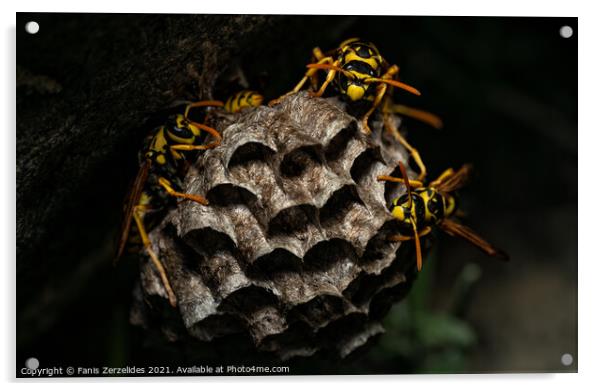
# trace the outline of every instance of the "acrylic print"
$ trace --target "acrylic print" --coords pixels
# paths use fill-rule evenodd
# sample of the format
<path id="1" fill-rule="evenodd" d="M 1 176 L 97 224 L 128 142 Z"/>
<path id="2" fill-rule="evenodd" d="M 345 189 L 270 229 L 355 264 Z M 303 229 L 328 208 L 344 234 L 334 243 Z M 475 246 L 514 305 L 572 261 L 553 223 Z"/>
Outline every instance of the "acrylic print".
<path id="1" fill-rule="evenodd" d="M 36 14 L 17 14 L 17 377 L 192 376 L 577 372 L 577 19 L 399 16 Z"/>

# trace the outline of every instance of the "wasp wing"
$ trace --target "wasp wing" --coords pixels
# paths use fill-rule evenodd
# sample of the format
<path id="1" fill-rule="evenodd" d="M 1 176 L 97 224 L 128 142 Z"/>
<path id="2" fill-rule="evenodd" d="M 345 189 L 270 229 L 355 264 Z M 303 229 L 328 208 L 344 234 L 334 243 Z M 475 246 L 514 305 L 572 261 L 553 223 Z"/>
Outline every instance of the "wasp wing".
<path id="1" fill-rule="evenodd" d="M 124 214 L 119 237 L 118 247 L 114 261 L 115 262 L 121 257 L 125 248 L 131 227 L 134 209 L 140 199 L 145 184 L 147 180 L 151 163 L 149 159 L 145 159 L 145 162 L 140 167 L 137 175 L 126 197 L 124 204 Z"/>
<path id="2" fill-rule="evenodd" d="M 449 193 L 461 188 L 466 185 L 472 171 L 472 166 L 468 164 L 464 164 L 459 170 L 454 172 L 449 176 L 440 181 L 437 180 L 430 184 L 441 192 Z"/>
<path id="3" fill-rule="evenodd" d="M 509 258 L 505 252 L 494 247 L 471 229 L 461 224 L 450 219 L 443 219 L 440 224 L 440 227 L 446 232 L 452 236 L 458 236 L 465 239 L 489 255 L 500 258 L 507 261 Z"/>

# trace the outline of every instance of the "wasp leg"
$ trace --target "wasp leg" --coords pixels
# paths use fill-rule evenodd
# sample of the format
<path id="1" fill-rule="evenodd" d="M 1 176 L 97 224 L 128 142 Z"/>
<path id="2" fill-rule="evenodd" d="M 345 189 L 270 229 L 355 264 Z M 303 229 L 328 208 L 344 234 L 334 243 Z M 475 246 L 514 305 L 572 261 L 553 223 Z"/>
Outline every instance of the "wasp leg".
<path id="1" fill-rule="evenodd" d="M 392 235 L 387 238 L 390 241 L 401 242 L 411 240 L 413 240 L 413 237 L 406 236 L 402 235 Z"/>
<path id="2" fill-rule="evenodd" d="M 368 124 L 369 118 L 375 110 L 379 105 L 383 97 L 387 90 L 387 85 L 384 83 L 382 83 L 377 86 L 376 90 L 376 94 L 372 105 L 368 111 L 364 115 L 361 121 L 362 125 L 362 129 L 365 133 L 370 134 L 371 130 Z"/>
<path id="3" fill-rule="evenodd" d="M 188 151 L 205 150 L 214 148 L 218 145 L 212 145 L 216 143 L 212 143 L 210 144 L 199 145 L 183 144 L 178 144 L 170 146 L 170 149 L 174 151 Z"/>
<path id="4" fill-rule="evenodd" d="M 384 104 L 383 111 L 384 113 L 393 114 L 391 113 L 399 114 L 403 116 L 410 117 L 425 123 L 437 129 L 441 129 L 443 127 L 443 123 L 441 119 L 436 115 L 426 111 L 422 110 L 399 104 L 394 104 L 389 96 Z"/>
<path id="5" fill-rule="evenodd" d="M 198 107 L 220 107 L 224 106 L 224 103 L 220 101 L 214 101 L 209 100 L 205 101 L 201 101 L 193 103 L 188 104 L 186 107 L 184 114 L 184 115 L 187 119 L 190 109 Z"/>
<path id="6" fill-rule="evenodd" d="M 416 256 L 417 266 L 417 270 L 421 272 L 422 266 L 422 252 L 420 240 L 420 236 L 421 237 L 431 232 L 431 228 L 427 227 L 420 231 L 421 232 L 416 232 L 416 226 L 413 220 L 411 220 L 413 228 L 415 233 L 413 237 L 410 237 L 402 235 L 394 235 L 389 238 L 389 240 L 402 242 L 414 239 L 415 243 Z"/>
<path id="7" fill-rule="evenodd" d="M 440 184 L 442 182 L 455 174 L 455 172 L 453 168 L 449 168 L 443 172 L 438 178 L 430 183 L 429 186 L 438 187 Z"/>
<path id="8" fill-rule="evenodd" d="M 377 180 L 380 181 L 385 181 L 401 183 L 405 183 L 405 180 L 401 178 L 398 178 L 386 175 L 379 175 L 381 176 L 377 176 Z M 413 188 L 417 188 L 422 187 L 424 186 L 422 181 L 409 179 L 410 186 Z"/>
<path id="9" fill-rule="evenodd" d="M 407 141 L 399 132 L 391 122 L 391 118 L 389 114 L 384 114 L 384 125 L 386 130 L 408 151 L 414 160 L 418 167 L 420 171 L 418 178 L 419 181 L 423 181 L 426 177 L 427 173 L 426 167 L 423 162 L 418 150 L 411 146 Z"/>
<path id="10" fill-rule="evenodd" d="M 186 151 L 211 149 L 216 147 L 220 145 L 222 140 L 222 136 L 218 131 L 213 128 L 203 124 L 191 121 L 190 122 L 191 124 L 200 129 L 210 134 L 215 140 L 214 142 L 207 144 L 201 145 L 179 144 L 169 147 L 173 150 L 182 150 Z"/>
<path id="11" fill-rule="evenodd" d="M 317 72 L 314 72 L 310 77 L 310 79 L 311 87 L 313 91 L 318 90 L 319 79 L 317 75 Z M 326 57 L 325 56 L 319 47 L 315 47 L 313 50 L 313 54 L 315 61 L 319 61 Z"/>
<path id="12" fill-rule="evenodd" d="M 268 106 L 272 107 L 280 103 L 283 99 L 300 91 L 303 87 L 309 78 L 313 78 L 319 69 L 315 68 L 310 68 L 305 74 L 301 81 L 296 85 L 294 89 L 287 93 L 269 102 Z M 324 57 L 320 59 L 316 64 L 324 64 L 326 63 L 331 64 L 335 63 L 332 57 Z M 333 72 L 332 79 L 334 79 L 335 70 L 330 70 L 329 73 Z M 329 81 L 326 85 L 330 83 Z"/>
<path id="13" fill-rule="evenodd" d="M 190 194 L 179 192 L 173 189 L 169 181 L 162 177 L 159 179 L 159 183 L 166 191 L 170 195 L 176 197 L 183 198 L 194 201 L 203 205 L 208 205 L 208 200 L 203 197 L 199 195 Z"/>
<path id="14" fill-rule="evenodd" d="M 402 242 L 412 240 L 415 238 L 413 236 L 397 235 L 392 235 L 387 238 L 389 241 Z M 426 227 L 418 233 L 418 236 L 421 237 L 427 235 L 432 231 L 432 227 Z"/>
<path id="15" fill-rule="evenodd" d="M 421 237 L 429 234 L 432 230 L 432 228 L 430 227 L 426 227 L 417 234 Z"/>
<path id="16" fill-rule="evenodd" d="M 371 115 L 380 104 L 387 90 L 388 85 L 382 81 L 379 85 L 378 83 L 376 94 L 371 107 L 366 114 L 362 117 L 362 127 L 365 133 L 370 134 L 371 130 L 368 124 L 368 120 Z M 391 65 L 381 79 L 390 80 L 399 72 L 399 68 L 395 65 Z"/>
<path id="17" fill-rule="evenodd" d="M 315 68 L 311 68 L 307 70 L 305 76 L 301 80 L 289 94 L 295 93 L 300 91 L 308 79 L 312 78 L 313 79 L 317 73 L 319 69 Z M 316 64 L 337 64 L 332 57 L 324 57 L 324 56 L 319 48 L 314 48 L 314 56 L 317 61 Z"/>
<path id="18" fill-rule="evenodd" d="M 383 73 L 382 79 L 388 80 L 392 80 L 396 74 L 397 75 L 399 72 L 399 67 L 396 65 L 391 65 L 384 74 Z"/>
<path id="19" fill-rule="evenodd" d="M 138 205 L 134 207 L 133 216 L 137 225 L 138 231 L 144 247 L 152 261 L 160 276 L 163 285 L 165 289 L 171 306 L 176 308 L 177 300 L 166 273 L 164 266 L 152 249 L 150 241 L 144 225 L 142 215 L 139 213 L 147 210 L 146 205 Z"/>
<path id="20" fill-rule="evenodd" d="M 336 69 L 330 69 L 327 75 L 326 79 L 318 91 L 316 92 L 311 93 L 311 95 L 317 97 L 321 97 L 324 93 L 329 84 L 333 81 L 337 71 Z M 338 60 L 331 64 L 335 67 L 337 67 L 341 64 Z"/>

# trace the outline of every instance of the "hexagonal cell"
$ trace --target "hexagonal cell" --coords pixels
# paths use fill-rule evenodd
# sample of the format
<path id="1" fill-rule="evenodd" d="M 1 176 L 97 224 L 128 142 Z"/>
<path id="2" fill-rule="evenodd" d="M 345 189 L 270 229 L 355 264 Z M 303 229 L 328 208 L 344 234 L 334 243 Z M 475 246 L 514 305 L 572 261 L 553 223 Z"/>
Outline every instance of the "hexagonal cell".
<path id="1" fill-rule="evenodd" d="M 356 119 L 347 114 L 331 100 L 310 97 L 304 92 L 289 97 L 276 107 L 262 107 L 239 114 L 220 114 L 215 126 L 225 137 L 221 145 L 202 154 L 185 180 L 187 193 L 206 195 L 210 202 L 207 206 L 186 202 L 179 204 L 151 234 L 158 251 L 165 257 L 168 274 L 179 302 L 177 312 L 185 326 L 184 337 L 210 341 L 232 334 L 246 334 L 259 351 L 267 351 L 283 359 L 326 351 L 344 358 L 358 351 L 383 331 L 379 320 L 394 301 L 402 298 L 411 285 L 415 260 L 409 248 L 386 240 L 396 227 L 385 203 L 400 189 L 377 182 L 376 175 L 394 172 L 399 159 L 405 160 L 405 152 L 390 140 L 376 120 L 371 135 L 362 134 Z M 144 308 L 144 299 L 152 296 L 158 300 L 165 297 L 159 278 L 148 263 L 144 269 L 133 318 L 138 324 L 145 325 L 144 312 L 153 314 L 153 319 L 168 321 L 167 311 Z M 182 329 L 171 328 L 171 337 L 178 336 Z"/>

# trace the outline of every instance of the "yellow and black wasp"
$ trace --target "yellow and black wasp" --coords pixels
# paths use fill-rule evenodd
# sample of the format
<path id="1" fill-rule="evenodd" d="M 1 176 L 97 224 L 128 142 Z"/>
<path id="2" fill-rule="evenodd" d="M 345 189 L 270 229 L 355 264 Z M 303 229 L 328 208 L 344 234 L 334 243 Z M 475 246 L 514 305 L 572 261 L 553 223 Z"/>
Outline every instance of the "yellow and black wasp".
<path id="1" fill-rule="evenodd" d="M 202 101 L 187 105 L 183 114 L 177 114 L 168 118 L 165 124 L 154 130 L 147 138 L 139 155 L 139 170 L 124 205 L 124 219 L 121 228 L 116 260 L 121 257 L 128 243 L 138 248 L 140 244 L 144 247 L 159 274 L 171 305 L 175 307 L 177 301 L 163 265 L 153 250 L 148 235 L 150 229 L 169 208 L 177 204 L 177 199 L 186 199 L 205 205 L 209 202 L 200 195 L 182 193 L 182 179 L 188 164 L 189 155 L 193 152 L 214 148 L 220 144 L 221 136 L 214 128 L 189 120 L 189 112 L 193 107 L 224 106 L 220 101 Z M 215 138 L 212 142 L 203 145 L 203 131 Z"/>
<path id="2" fill-rule="evenodd" d="M 262 103 L 264 98 L 259 92 L 250 90 L 242 90 L 230 96 L 226 101 L 224 105 L 225 111 L 231 113 L 237 113 L 243 110 L 248 108 L 259 107 Z"/>
<path id="3" fill-rule="evenodd" d="M 264 97 L 259 92 L 252 90 L 241 90 L 229 96 L 225 102 L 219 101 L 203 101 L 208 106 L 222 107 L 225 112 L 230 113 L 238 113 L 247 109 L 259 107 L 263 102 Z M 180 100 L 179 104 L 185 103 L 189 103 L 188 101 L 182 102 Z"/>
<path id="4" fill-rule="evenodd" d="M 391 215 L 398 221 L 399 233 L 388 238 L 393 241 L 402 241 L 415 240 L 418 272 L 422 267 L 422 258 L 420 238 L 430 233 L 435 225 L 452 236 L 458 236 L 467 240 L 487 254 L 507 260 L 507 254 L 494 247 L 469 228 L 452 219 L 458 214 L 457 205 L 457 199 L 453 193 L 465 185 L 471 170 L 471 165 L 465 165 L 456 171 L 450 168 L 444 172 L 435 180 L 425 186 L 422 181 L 409 179 L 403 163 L 399 161 L 399 167 L 403 178 L 398 178 L 386 175 L 377 176 L 378 181 L 391 181 L 405 184 L 406 193 L 395 199 L 390 206 Z"/>
<path id="5" fill-rule="evenodd" d="M 399 66 L 388 64 L 374 44 L 357 38 L 351 38 L 341 43 L 339 47 L 324 54 L 319 47 L 313 48 L 313 58 L 314 62 L 307 65 L 308 70 L 305 75 L 293 90 L 279 98 L 272 101 L 269 105 L 274 105 L 280 102 L 284 97 L 300 91 L 309 79 L 314 91 L 311 95 L 322 96 L 329 85 L 333 82 L 338 94 L 352 102 L 370 102 L 369 110 L 361 118 L 362 127 L 367 134 L 371 132 L 368 121 L 373 112 L 379 107 L 382 111 L 386 130 L 392 134 L 410 153 L 419 167 L 421 180 L 426 176 L 426 168 L 417 150 L 411 146 L 393 125 L 390 116 L 395 113 L 414 118 L 438 128 L 442 128 L 442 122 L 436 115 L 417 109 L 393 103 L 392 97 L 393 87 L 401 88 L 415 95 L 420 95 L 419 91 L 415 88 L 398 80 Z M 316 72 L 321 69 L 329 71 L 325 80 L 318 89 L 319 80 Z"/>

